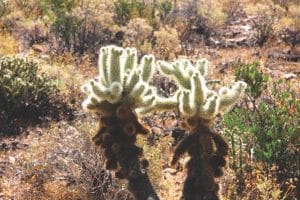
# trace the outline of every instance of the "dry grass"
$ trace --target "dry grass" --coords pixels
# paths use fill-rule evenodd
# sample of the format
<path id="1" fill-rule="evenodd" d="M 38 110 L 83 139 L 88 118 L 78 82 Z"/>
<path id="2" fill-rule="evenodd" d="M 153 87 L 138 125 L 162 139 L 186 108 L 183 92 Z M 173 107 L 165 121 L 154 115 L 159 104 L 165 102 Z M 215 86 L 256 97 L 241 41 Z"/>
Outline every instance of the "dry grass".
<path id="1" fill-rule="evenodd" d="M 118 194 L 122 195 L 126 194 L 110 176 L 104 169 L 104 158 L 100 149 L 95 147 L 90 141 L 90 137 L 96 130 L 95 119 L 88 117 L 84 119 L 77 120 L 73 122 L 61 122 L 34 128 L 27 130 L 31 133 L 22 139 L 22 144 L 28 145 L 28 148 L 23 148 L 12 151 L 4 151 L 0 153 L 1 159 L 1 164 L 7 164 L 4 168 L 4 175 L 0 177 L 1 182 L 0 187 L 2 190 L 0 196 L 6 199 L 12 198 L 15 199 L 91 199 L 97 196 L 107 199 L 114 197 Z M 99 176 L 102 172 L 103 176 Z"/>
<path id="2" fill-rule="evenodd" d="M 17 54 L 18 50 L 18 44 L 17 44 L 15 39 L 9 34 L 5 33 L 1 33 L 3 34 L 0 34 L 0 56 L 13 55 Z"/>
<path id="3" fill-rule="evenodd" d="M 40 71 L 50 76 L 57 83 L 60 93 L 75 110 L 75 121 L 46 122 L 37 126 L 23 130 L 23 134 L 15 139 L 11 138 L 1 138 L 0 155 L 0 199 L 99 199 L 107 200 L 116 199 L 120 200 L 131 199 L 125 187 L 126 183 L 115 179 L 113 174 L 108 173 L 104 168 L 105 159 L 100 149 L 94 147 L 90 139 L 97 129 L 97 119 L 83 114 L 80 105 L 83 98 L 79 87 L 87 80 L 96 76 L 98 72 L 95 62 L 90 60 L 88 55 L 77 58 L 70 53 L 66 53 L 59 55 L 50 55 L 45 57 L 31 49 L 28 56 L 41 62 Z M 212 62 L 209 78 L 221 80 L 222 84 L 227 84 L 234 79 L 234 70 L 232 66 L 239 59 L 244 62 L 259 60 L 263 66 L 263 70 L 277 78 L 288 72 L 295 72 L 299 67 L 299 63 L 283 62 L 275 62 L 274 69 L 267 66 L 269 61 L 268 53 L 275 49 L 274 45 L 270 44 L 264 48 L 248 48 L 240 47 L 231 49 L 225 48 L 211 48 L 199 46 L 196 54 L 192 59 L 205 57 Z M 181 166 L 175 171 L 168 165 L 172 156 L 171 137 L 155 136 L 156 140 L 153 146 L 148 144 L 148 139 L 144 137 L 138 138 L 138 144 L 143 147 L 145 157 L 150 161 L 149 176 L 162 199 L 180 199 L 185 173 Z M 281 191 L 274 175 L 270 174 L 263 168 L 261 163 L 255 163 L 251 166 L 253 171 L 244 174 L 245 186 L 243 193 L 237 195 L 236 190 L 238 186 L 236 174 L 229 168 L 224 178 L 220 179 L 224 200 L 235 199 L 276 199 Z M 210 13 L 210 20 L 218 24 L 223 24 L 226 19 L 223 9 L 222 1 L 206 1 L 200 12 Z M 287 15 L 280 14 L 279 21 L 276 25 L 276 31 L 288 26 L 299 26 L 299 5 L 291 3 Z M 2 33 L 0 37 L 0 55 L 13 55 L 18 53 L 18 43 L 9 33 Z M 255 15 L 260 11 L 264 9 L 268 11 L 271 0 L 266 1 L 258 0 L 243 0 L 242 4 L 248 15 Z M 153 51 L 150 42 L 145 42 L 140 47 L 147 53 Z M 23 26 L 33 26 L 30 16 L 19 23 Z M 179 51 L 179 42 L 175 41 L 176 45 L 168 47 L 172 53 Z M 102 1 L 100 7 L 111 2 L 112 1 Z M 24 14 L 12 13 L 16 17 L 23 17 Z M 171 39 L 167 33 L 161 40 Z M 281 50 L 286 46 L 279 46 L 275 47 Z M 299 84 L 299 79 L 295 79 L 294 82 Z M 107 26 L 111 26 L 111 17 Z M 219 72 L 224 66 L 224 73 Z M 189 54 L 186 58 L 192 58 Z M 284 13 L 281 8 L 280 12 Z"/>

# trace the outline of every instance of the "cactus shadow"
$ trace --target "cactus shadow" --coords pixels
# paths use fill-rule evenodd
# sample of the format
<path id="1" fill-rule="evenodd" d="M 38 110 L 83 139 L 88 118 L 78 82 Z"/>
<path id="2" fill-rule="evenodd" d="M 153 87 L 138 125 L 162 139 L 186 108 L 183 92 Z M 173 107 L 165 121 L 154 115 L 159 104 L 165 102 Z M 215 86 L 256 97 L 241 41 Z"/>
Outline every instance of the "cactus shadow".
<path id="1" fill-rule="evenodd" d="M 59 121 L 63 120 L 70 121 L 74 120 L 75 116 L 74 113 L 76 108 L 73 108 L 66 103 L 58 100 L 55 100 L 50 103 L 41 107 L 31 107 L 20 110 L 16 113 L 9 115 L 3 111 L 0 111 L 0 141 L 2 137 L 11 137 L 19 135 L 26 132 L 26 128 L 35 126 L 39 124 L 48 124 Z"/>

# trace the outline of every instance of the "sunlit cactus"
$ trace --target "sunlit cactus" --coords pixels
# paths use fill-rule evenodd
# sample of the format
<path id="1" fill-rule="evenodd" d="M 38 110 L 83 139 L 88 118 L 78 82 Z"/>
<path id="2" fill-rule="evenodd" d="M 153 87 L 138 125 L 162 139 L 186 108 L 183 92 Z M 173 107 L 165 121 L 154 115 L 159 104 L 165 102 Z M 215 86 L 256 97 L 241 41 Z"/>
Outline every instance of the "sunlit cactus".
<path id="1" fill-rule="evenodd" d="M 140 64 L 138 61 L 136 49 L 132 48 L 122 48 L 114 46 L 108 46 L 100 49 L 99 62 L 99 75 L 96 80 L 92 80 L 82 87 L 83 91 L 89 95 L 83 103 L 83 107 L 88 111 L 97 113 L 99 117 L 100 125 L 98 132 L 93 139 L 96 145 L 100 145 L 104 150 L 104 154 L 107 159 L 106 164 L 106 168 L 110 170 L 116 170 L 116 177 L 128 180 L 128 188 L 137 200 L 142 200 L 151 199 L 156 200 L 159 199 L 151 184 L 147 174 L 148 161 L 142 158 L 143 153 L 143 149 L 135 145 L 137 134 L 147 134 L 149 130 L 139 122 L 139 121 L 134 109 L 138 108 L 146 114 L 152 111 L 155 103 L 155 89 L 148 84 L 152 76 L 155 62 L 153 55 L 147 55 L 142 58 Z"/>
<path id="2" fill-rule="evenodd" d="M 165 105 L 173 105 L 173 109 L 176 105 L 173 100 L 177 98 L 177 107 L 185 120 L 182 126 L 191 132 L 183 138 L 176 148 L 172 162 L 173 165 L 177 162 L 181 155 L 187 152 L 191 157 L 187 165 L 188 171 L 187 177 L 185 181 L 183 192 L 183 198 L 186 200 L 219 200 L 218 192 L 219 187 L 215 180 L 216 177 L 222 176 L 222 169 L 226 164 L 226 158 L 228 154 L 228 145 L 224 138 L 215 131 L 212 126 L 216 116 L 229 110 L 237 101 L 246 87 L 245 83 L 241 81 L 236 82 L 230 87 L 223 87 L 217 92 L 210 89 L 207 85 L 206 77 L 208 73 L 208 61 L 205 59 L 198 60 L 194 65 L 188 60 L 183 59 L 170 63 L 159 61 L 158 64 L 161 72 L 176 82 L 179 88 L 172 100 L 164 99 L 171 102 Z"/>
<path id="3" fill-rule="evenodd" d="M 137 134 L 147 134 L 149 130 L 139 122 L 136 112 L 143 115 L 151 113 L 152 111 L 179 110 L 185 120 L 183 126 L 191 132 L 176 147 L 172 163 L 174 165 L 183 153 L 188 152 L 191 158 L 188 164 L 188 172 L 183 191 L 183 197 L 187 200 L 218 199 L 218 185 L 214 178 L 222 176 L 222 169 L 225 165 L 229 147 L 224 138 L 213 130 L 212 125 L 216 116 L 229 110 L 236 102 L 244 91 L 246 84 L 240 81 L 236 82 L 230 87 L 223 87 L 217 92 L 209 89 L 206 79 L 208 72 L 208 61 L 204 59 L 199 60 L 193 65 L 189 60 L 183 59 L 170 63 L 162 61 L 157 62 L 162 73 L 175 80 L 179 89 L 171 98 L 165 98 L 157 96 L 156 89 L 149 85 L 154 69 L 155 61 L 153 56 L 144 56 L 139 64 L 136 50 L 131 48 L 124 49 L 116 46 L 101 47 L 99 59 L 99 69 L 100 73 L 97 79 L 89 81 L 82 89 L 89 95 L 82 105 L 86 110 L 97 113 L 100 118 L 100 128 L 93 140 L 97 144 L 102 146 L 107 160 L 106 165 L 107 169 L 117 170 L 116 177 L 128 179 L 129 190 L 134 194 L 136 199 L 159 199 L 149 180 L 146 170 L 148 163 L 145 159 L 141 160 L 143 150 L 135 145 Z"/>
<path id="4" fill-rule="evenodd" d="M 121 104 L 132 109 L 138 108 L 145 108 L 153 106 L 155 98 L 155 88 L 151 87 L 148 83 L 151 79 L 154 68 L 154 64 L 155 60 L 153 55 L 148 55 L 143 57 L 139 65 L 137 61 L 137 53 L 135 48 L 126 48 L 126 49 L 114 46 L 108 46 L 100 48 L 99 65 L 99 77 L 95 80 L 91 80 L 90 82 L 83 86 L 83 91 L 87 93 L 90 96 L 83 102 L 83 107 L 89 111 L 102 113 L 101 103 L 106 101 L 112 104 Z"/>
<path id="5" fill-rule="evenodd" d="M 166 75 L 175 80 L 179 87 L 179 91 L 177 92 L 178 98 L 178 102 L 179 110 L 184 117 L 190 118 L 194 117 L 203 119 L 208 120 L 213 120 L 217 114 L 222 113 L 227 110 L 236 103 L 246 86 L 244 82 L 241 81 L 235 82 L 230 88 L 222 87 L 218 93 L 208 88 L 205 78 L 207 74 L 208 66 L 208 61 L 205 59 L 198 60 L 194 67 L 189 60 L 181 59 L 173 63 L 169 63 L 161 61 L 158 62 L 161 72 Z"/>

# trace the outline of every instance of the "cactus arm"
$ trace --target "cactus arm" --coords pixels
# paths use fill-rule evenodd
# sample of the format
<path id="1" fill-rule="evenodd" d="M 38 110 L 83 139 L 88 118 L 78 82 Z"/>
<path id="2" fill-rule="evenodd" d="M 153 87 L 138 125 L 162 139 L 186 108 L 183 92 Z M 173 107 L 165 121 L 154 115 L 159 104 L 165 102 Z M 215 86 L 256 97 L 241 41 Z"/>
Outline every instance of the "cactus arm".
<path id="1" fill-rule="evenodd" d="M 245 89 L 247 85 L 247 84 L 242 81 L 238 81 L 233 84 L 231 88 L 221 88 L 219 92 L 220 100 L 220 112 L 224 112 L 231 108 L 232 105 L 236 103 L 237 99 L 238 100 L 242 93 Z"/>
<path id="2" fill-rule="evenodd" d="M 165 111 L 177 109 L 178 105 L 178 102 L 176 94 L 175 96 L 174 96 L 170 98 L 168 98 L 156 97 L 155 108 L 156 111 L 161 111 L 159 112 Z"/>
<path id="3" fill-rule="evenodd" d="M 110 53 L 109 51 L 109 56 L 108 61 L 110 65 L 109 74 L 109 81 L 110 83 L 117 82 L 121 82 L 121 75 L 123 75 L 122 70 L 123 72 L 123 67 L 120 65 L 123 65 L 123 59 L 121 59 L 122 55 L 124 52 L 125 51 L 121 48 L 113 46 L 111 46 L 110 48 L 109 46 Z"/>
<path id="4" fill-rule="evenodd" d="M 103 85 L 107 85 L 109 80 L 108 79 L 108 68 L 107 64 L 108 60 L 108 49 L 106 47 L 102 47 L 100 50 L 99 54 L 99 58 L 98 65 L 100 74 L 99 75 L 101 81 Z"/>
<path id="5" fill-rule="evenodd" d="M 210 120 L 214 118 L 217 115 L 219 108 L 220 101 L 218 96 L 216 94 L 209 98 L 208 97 L 206 104 L 200 110 L 200 114 L 201 118 L 208 120 Z"/>
<path id="6" fill-rule="evenodd" d="M 190 89 L 190 79 L 187 75 L 186 76 L 187 72 L 182 65 L 182 63 L 181 61 L 177 61 L 171 64 L 168 63 L 163 61 L 159 61 L 158 63 L 160 71 L 171 78 L 175 78 L 176 80 L 176 84 L 177 82 L 179 86 L 184 88 L 186 89 Z"/>
<path id="7" fill-rule="evenodd" d="M 173 74 L 174 70 L 172 65 L 164 61 L 158 61 L 157 63 L 159 67 L 159 69 L 163 74 L 171 76 Z"/>
<path id="8" fill-rule="evenodd" d="M 208 63 L 207 59 L 201 59 L 196 62 L 196 66 L 197 70 L 201 73 L 201 75 L 205 77 L 207 75 L 208 71 Z"/>
<path id="9" fill-rule="evenodd" d="M 198 73 L 196 73 L 192 76 L 191 83 L 191 91 L 193 95 L 194 98 L 192 99 L 196 105 L 200 106 L 203 105 L 205 98 L 206 100 L 208 90 L 206 86 L 206 84 L 203 76 Z"/>
<path id="10" fill-rule="evenodd" d="M 125 62 L 124 71 L 130 70 L 136 68 L 137 62 L 137 54 L 136 49 L 132 48 L 126 48 L 126 51 L 125 49 L 127 56 Z"/>
<path id="11" fill-rule="evenodd" d="M 87 111 L 94 112 L 96 109 L 97 111 L 99 101 L 94 97 L 90 96 L 82 103 L 83 108 Z"/>
<path id="12" fill-rule="evenodd" d="M 141 77 L 140 76 L 138 71 L 133 71 L 128 77 L 125 84 L 125 92 L 128 93 L 129 93 L 140 80 Z"/>
<path id="13" fill-rule="evenodd" d="M 141 107 L 136 109 L 136 113 L 140 116 L 144 116 L 144 117 L 149 115 L 150 114 L 154 111 L 154 107 L 152 106 L 148 106 L 150 107 Z"/>
<path id="14" fill-rule="evenodd" d="M 111 103 L 116 103 L 121 99 L 123 88 L 121 84 L 117 82 L 113 83 L 112 82 L 110 89 L 110 95 L 108 99 L 107 100 Z"/>
<path id="15" fill-rule="evenodd" d="M 90 93 L 94 93 L 97 98 L 102 99 L 108 99 L 110 95 L 110 91 L 109 88 L 104 87 L 100 84 L 97 82 L 93 80 L 91 81 L 90 81 L 88 86 L 86 87 L 90 88 L 88 90 L 92 92 Z"/>
<path id="16" fill-rule="evenodd" d="M 188 117 L 193 116 L 196 112 L 197 111 L 196 109 L 193 101 L 191 101 L 191 93 L 188 91 L 183 91 L 180 96 L 179 99 L 179 110 L 183 115 Z"/>
<path id="17" fill-rule="evenodd" d="M 173 75 L 177 80 L 180 86 L 181 86 L 186 89 L 190 89 L 191 86 L 190 81 L 190 77 L 186 76 L 186 72 L 187 73 L 184 69 L 180 64 L 180 62 L 177 62 L 173 64 L 174 70 L 174 75 Z"/>
<path id="18" fill-rule="evenodd" d="M 137 101 L 137 100 L 141 99 L 144 94 L 146 90 L 146 86 L 143 82 L 139 82 L 139 83 L 135 85 L 133 89 L 130 91 L 129 95 L 133 100 Z"/>
<path id="19" fill-rule="evenodd" d="M 154 68 L 154 56 L 150 55 L 147 55 L 142 58 L 141 64 L 140 66 L 142 74 L 142 80 L 146 82 L 150 82 L 149 81 L 153 74 Z"/>

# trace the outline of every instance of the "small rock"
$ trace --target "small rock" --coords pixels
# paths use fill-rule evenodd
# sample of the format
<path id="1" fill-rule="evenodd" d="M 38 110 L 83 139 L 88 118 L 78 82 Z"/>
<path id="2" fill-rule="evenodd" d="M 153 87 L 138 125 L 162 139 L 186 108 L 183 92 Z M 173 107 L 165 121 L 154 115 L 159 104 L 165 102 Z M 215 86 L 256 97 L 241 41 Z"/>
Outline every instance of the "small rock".
<path id="1" fill-rule="evenodd" d="M 15 157 L 9 156 L 9 162 L 13 164 L 14 164 L 16 160 Z"/>
<path id="2" fill-rule="evenodd" d="M 297 78 L 297 75 L 292 73 L 288 73 L 290 74 L 284 74 L 284 78 L 287 80 L 294 79 L 292 78 Z"/>

